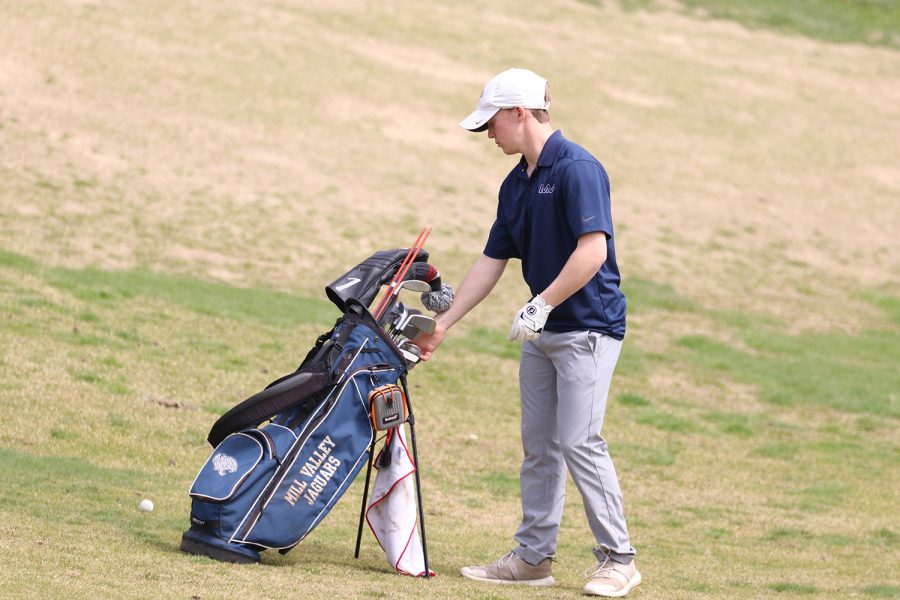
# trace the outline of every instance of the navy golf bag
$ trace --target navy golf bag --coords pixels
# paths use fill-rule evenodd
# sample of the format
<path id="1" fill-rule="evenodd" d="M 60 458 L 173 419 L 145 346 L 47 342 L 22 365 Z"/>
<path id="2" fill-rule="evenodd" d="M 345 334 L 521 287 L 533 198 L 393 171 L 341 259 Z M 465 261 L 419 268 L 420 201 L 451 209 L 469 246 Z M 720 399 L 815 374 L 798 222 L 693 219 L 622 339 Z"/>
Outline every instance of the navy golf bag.
<path id="1" fill-rule="evenodd" d="M 225 413 L 213 426 L 207 438 L 214 449 L 190 488 L 191 503 L 190 528 L 182 536 L 181 550 L 229 562 L 251 563 L 260 561 L 260 550 L 273 549 L 286 553 L 312 531 L 332 509 L 364 466 L 371 465 L 375 438 L 369 403 L 370 394 L 386 386 L 401 385 L 408 398 L 406 376 L 409 366 L 400 347 L 367 310 L 381 286 L 394 276 L 408 250 L 380 251 L 325 288 L 328 296 L 344 312 L 331 331 L 320 336 L 297 370 L 281 378 Z M 428 254 L 421 249 L 414 260 L 421 265 L 409 271 L 422 274 Z"/>

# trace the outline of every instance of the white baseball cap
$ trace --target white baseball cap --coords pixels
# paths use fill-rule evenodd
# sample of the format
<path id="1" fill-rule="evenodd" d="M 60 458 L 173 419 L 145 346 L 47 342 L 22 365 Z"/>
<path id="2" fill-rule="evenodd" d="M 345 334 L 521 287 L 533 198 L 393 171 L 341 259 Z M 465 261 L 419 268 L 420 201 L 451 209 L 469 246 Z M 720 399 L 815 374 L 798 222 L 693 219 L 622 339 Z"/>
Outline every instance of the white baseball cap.
<path id="1" fill-rule="evenodd" d="M 501 109 L 520 106 L 529 109 L 549 109 L 550 103 L 545 100 L 545 91 L 548 81 L 531 71 L 518 68 L 512 68 L 493 77 L 485 86 L 476 110 L 458 124 L 463 128 L 475 132 L 480 132 L 487 129 L 487 122 Z"/>

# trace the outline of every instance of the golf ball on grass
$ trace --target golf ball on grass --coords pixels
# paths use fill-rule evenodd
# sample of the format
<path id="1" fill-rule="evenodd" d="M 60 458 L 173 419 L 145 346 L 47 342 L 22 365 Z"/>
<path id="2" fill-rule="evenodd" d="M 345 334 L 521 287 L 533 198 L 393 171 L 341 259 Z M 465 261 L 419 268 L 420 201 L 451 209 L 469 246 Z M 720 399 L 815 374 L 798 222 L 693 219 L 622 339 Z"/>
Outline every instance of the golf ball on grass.
<path id="1" fill-rule="evenodd" d="M 143 499 L 139 505 L 139 510 L 143 512 L 152 512 L 154 509 L 154 505 L 152 501 L 148 499 Z"/>

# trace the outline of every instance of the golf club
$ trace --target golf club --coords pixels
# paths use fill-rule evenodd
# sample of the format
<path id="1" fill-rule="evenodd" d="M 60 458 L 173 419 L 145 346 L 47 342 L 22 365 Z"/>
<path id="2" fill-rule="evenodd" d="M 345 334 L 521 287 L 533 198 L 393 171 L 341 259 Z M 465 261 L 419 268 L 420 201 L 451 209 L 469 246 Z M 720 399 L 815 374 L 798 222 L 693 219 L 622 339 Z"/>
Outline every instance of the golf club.
<path id="1" fill-rule="evenodd" d="M 410 314 L 402 325 L 401 330 L 402 335 L 409 340 L 413 340 L 421 334 L 430 334 L 434 332 L 436 325 L 435 319 L 421 314 Z"/>
<path id="2" fill-rule="evenodd" d="M 401 289 L 409 290 L 420 293 L 431 290 L 431 286 L 426 282 L 414 279 L 410 279 L 403 281 L 399 284 L 387 303 L 383 312 L 384 317 L 378 320 L 379 324 L 384 327 L 389 321 L 389 315 L 394 305 L 397 301 Z"/>
<path id="3" fill-rule="evenodd" d="M 406 340 L 399 346 L 402 354 L 409 365 L 411 367 L 419 361 L 421 353 L 420 349 L 408 340 Z"/>
<path id="4" fill-rule="evenodd" d="M 413 261 L 419 250 L 423 247 L 428 236 L 431 232 L 431 228 L 423 228 L 419 235 L 395 274 L 387 290 L 373 313 L 374 318 L 379 322 L 384 313 L 390 299 L 399 292 L 399 283 L 403 281 Z"/>

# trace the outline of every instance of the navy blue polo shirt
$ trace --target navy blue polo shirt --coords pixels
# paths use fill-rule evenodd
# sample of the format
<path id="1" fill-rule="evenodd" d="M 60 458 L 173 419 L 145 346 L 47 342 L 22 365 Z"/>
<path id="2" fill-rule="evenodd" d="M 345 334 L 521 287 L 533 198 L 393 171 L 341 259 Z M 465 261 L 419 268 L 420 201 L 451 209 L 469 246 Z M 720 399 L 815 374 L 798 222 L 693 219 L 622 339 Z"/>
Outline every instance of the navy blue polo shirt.
<path id="1" fill-rule="evenodd" d="M 607 174 L 601 163 L 582 147 L 564 138 L 559 130 L 547 140 L 530 179 L 526 173 L 526 162 L 524 156 L 500 186 L 497 215 L 484 250 L 486 256 L 497 259 L 521 258 L 523 276 L 533 295 L 539 294 L 557 277 L 576 247 L 578 238 L 586 233 L 602 231 L 606 234 L 607 258 L 595 276 L 583 287 L 551 312 L 544 330 L 558 332 L 594 330 L 620 340 L 624 338 L 626 319 L 626 300 L 619 287 L 620 276 L 616 260 L 610 202 L 610 186 Z"/>

